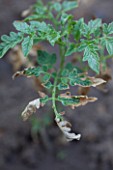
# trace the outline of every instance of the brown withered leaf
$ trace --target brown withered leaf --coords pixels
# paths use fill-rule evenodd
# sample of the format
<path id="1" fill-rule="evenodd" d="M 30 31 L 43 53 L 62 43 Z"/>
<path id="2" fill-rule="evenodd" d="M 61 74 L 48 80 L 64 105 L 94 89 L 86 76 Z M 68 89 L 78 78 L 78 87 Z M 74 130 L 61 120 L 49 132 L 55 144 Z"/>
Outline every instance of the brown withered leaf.
<path id="1" fill-rule="evenodd" d="M 91 77 L 87 77 L 93 82 L 92 86 L 95 87 L 106 82 L 106 81 L 100 78 Z"/>
<path id="2" fill-rule="evenodd" d="M 77 136 L 75 133 L 71 132 L 71 125 L 68 121 L 64 120 L 59 120 L 55 119 L 56 122 L 58 126 L 63 133 L 67 141 L 71 141 L 75 139 L 78 140 L 80 140 L 81 136 L 81 134 L 77 134 Z"/>
<path id="3" fill-rule="evenodd" d="M 98 86 L 97 89 L 101 90 L 103 92 L 108 92 L 108 88 L 107 90 L 106 85 L 112 78 L 111 74 L 111 70 L 107 68 L 105 71 L 106 72 L 102 72 L 97 76 L 95 77 L 99 77 L 106 81 L 106 82 Z"/>
<path id="4" fill-rule="evenodd" d="M 43 86 L 42 87 L 42 83 L 40 79 L 36 77 L 32 77 L 34 78 L 35 88 L 37 92 L 40 91 L 41 91 L 45 90 Z"/>
<path id="5" fill-rule="evenodd" d="M 90 102 L 94 102 L 98 99 L 95 97 L 90 97 L 81 95 L 77 96 L 71 95 L 71 94 L 69 91 L 68 93 L 60 94 L 59 98 L 62 103 L 67 106 L 71 106 L 72 109 L 75 109 L 75 107 L 83 106 Z"/>
<path id="6" fill-rule="evenodd" d="M 80 96 L 79 97 L 80 102 L 78 104 L 74 104 L 70 107 L 73 109 L 75 109 L 75 107 L 83 106 L 90 102 L 94 102 L 98 99 L 95 97 L 93 97 L 83 96 L 82 95 Z"/>
<path id="7" fill-rule="evenodd" d="M 31 5 L 28 9 L 24 10 L 21 14 L 22 17 L 24 18 L 31 14 L 32 12 L 32 7 Z"/>
<path id="8" fill-rule="evenodd" d="M 16 79 L 14 78 L 21 76 L 32 77 L 25 74 L 26 69 L 25 69 L 21 71 L 17 71 L 17 72 L 13 74 L 12 79 Z"/>
<path id="9" fill-rule="evenodd" d="M 14 72 L 15 71 L 19 70 L 22 66 L 27 67 L 31 67 L 35 66 L 37 62 L 36 63 L 37 54 L 37 50 L 42 49 L 41 45 L 39 43 L 38 45 L 34 45 L 30 51 L 29 54 L 29 58 L 31 59 L 29 59 L 25 57 L 24 56 L 20 45 L 18 45 L 11 50 L 9 60 L 13 67 Z"/>
<path id="10" fill-rule="evenodd" d="M 81 84 L 79 84 L 79 86 L 84 87 L 92 87 L 90 86 L 95 87 L 106 82 L 106 81 L 101 78 L 97 78 L 88 76 L 86 75 L 87 76 L 80 79 L 83 81 L 88 80 L 92 83 L 90 83 L 86 85 L 85 83 L 85 86 Z M 76 82 L 75 85 L 77 84 Z"/>
<path id="11" fill-rule="evenodd" d="M 23 111 L 21 115 L 24 121 L 26 121 L 32 114 L 36 112 L 36 110 L 40 108 L 41 104 L 40 103 L 40 98 L 39 98 L 37 99 L 36 99 L 30 102 L 29 103 L 26 107 L 24 111 Z"/>
<path id="12" fill-rule="evenodd" d="M 78 90 L 78 94 L 81 95 L 87 95 L 90 89 L 90 87 L 79 87 Z"/>
<path id="13" fill-rule="evenodd" d="M 38 93 L 41 98 L 45 98 L 47 96 L 44 92 L 40 91 L 38 91 Z"/>
<path id="14" fill-rule="evenodd" d="M 27 58 L 25 57 L 24 56 L 20 45 L 18 45 L 11 50 L 9 60 L 13 67 L 14 72 L 15 71 L 19 70 L 22 66 L 29 67 L 31 67 L 35 64 Z"/>

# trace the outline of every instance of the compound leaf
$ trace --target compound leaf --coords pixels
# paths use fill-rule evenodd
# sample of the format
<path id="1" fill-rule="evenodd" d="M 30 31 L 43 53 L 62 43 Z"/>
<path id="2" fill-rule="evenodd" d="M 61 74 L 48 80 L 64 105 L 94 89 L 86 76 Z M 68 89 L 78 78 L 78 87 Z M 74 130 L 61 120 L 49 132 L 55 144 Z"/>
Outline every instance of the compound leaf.
<path id="1" fill-rule="evenodd" d="M 24 41 L 22 43 L 22 49 L 24 56 L 27 56 L 29 53 L 33 45 L 33 37 L 27 36 L 28 37 L 24 38 Z"/>
<path id="2" fill-rule="evenodd" d="M 38 56 L 37 60 L 40 65 L 50 65 L 51 66 L 56 63 L 56 54 L 52 53 L 54 54 L 49 54 L 48 52 L 44 51 L 38 50 Z"/>
<path id="3" fill-rule="evenodd" d="M 65 12 L 73 9 L 78 7 L 78 5 L 77 1 L 64 1 L 62 4 L 62 8 L 64 12 L 65 10 Z"/>
<path id="4" fill-rule="evenodd" d="M 93 102 L 97 100 L 97 98 L 93 97 L 83 96 L 79 95 L 81 96 L 74 96 L 69 93 L 63 93 L 65 94 L 60 94 L 62 95 L 58 96 L 58 100 L 65 106 L 71 106 L 72 109 L 76 108 L 74 107 L 78 107 L 84 105 L 85 105 L 89 102 Z"/>
<path id="5" fill-rule="evenodd" d="M 9 36 L 5 35 L 4 34 L 1 38 L 2 42 L 0 44 L 0 57 L 1 59 L 10 48 L 14 48 L 17 44 L 21 42 L 23 38 L 22 34 L 11 32 Z"/>
<path id="6" fill-rule="evenodd" d="M 105 39 L 105 43 L 107 51 L 108 51 L 109 55 L 113 55 L 113 38 L 112 37 L 108 37 L 110 38 Z"/>
<path id="7" fill-rule="evenodd" d="M 88 61 L 88 64 L 90 68 L 98 74 L 99 73 L 100 65 L 99 60 L 100 62 L 98 54 L 94 48 L 90 46 L 87 46 L 84 51 L 83 61 Z"/>

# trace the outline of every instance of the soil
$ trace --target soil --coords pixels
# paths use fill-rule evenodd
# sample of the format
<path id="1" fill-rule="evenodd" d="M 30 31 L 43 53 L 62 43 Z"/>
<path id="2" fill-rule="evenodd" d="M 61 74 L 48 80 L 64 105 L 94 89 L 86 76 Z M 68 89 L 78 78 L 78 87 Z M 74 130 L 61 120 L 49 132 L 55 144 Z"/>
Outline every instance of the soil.
<path id="1" fill-rule="evenodd" d="M 45 130 L 43 129 L 41 134 L 37 140 L 33 140 L 31 136 L 31 124 L 28 122 L 23 122 L 20 116 L 20 114 L 29 101 L 36 98 L 38 95 L 34 89 L 32 81 L 28 80 L 24 78 L 18 78 L 13 81 L 12 79 L 13 71 L 11 66 L 8 60 L 8 53 L 7 56 L 0 61 L 0 170 L 59 170 L 113 170 L 113 101 L 113 81 L 110 81 L 107 86 L 108 90 L 108 93 L 103 93 L 99 91 L 92 88 L 92 89 L 89 95 L 98 97 L 98 101 L 94 103 L 77 109 L 72 111 L 66 107 L 66 111 L 69 115 L 71 121 L 73 125 L 73 129 L 75 129 L 76 133 L 81 133 L 82 137 L 80 141 L 75 141 L 68 143 L 64 143 L 63 139 L 59 130 L 56 126 L 52 125 Z M 12 22 L 17 19 L 20 19 L 20 15 L 21 11 L 27 8 L 31 4 L 36 0 L 29 0 L 25 1 L 19 0 L 9 0 L 11 1 L 4 0 L 0 0 L 0 35 L 7 33 L 12 30 Z M 113 1 L 99 0 L 101 1 L 95 0 L 90 1 L 88 0 L 82 0 L 80 8 L 76 12 L 76 18 L 84 16 L 86 21 L 92 18 L 93 16 L 100 17 L 106 22 L 109 22 L 113 20 L 112 10 L 113 8 Z M 111 72 L 113 73 L 112 63 L 110 61 Z M 47 112 L 50 106 L 43 111 Z M 43 139 L 42 142 L 38 139 Z M 49 136 L 45 134 L 49 134 Z M 74 88 L 73 91 L 74 94 Z"/>

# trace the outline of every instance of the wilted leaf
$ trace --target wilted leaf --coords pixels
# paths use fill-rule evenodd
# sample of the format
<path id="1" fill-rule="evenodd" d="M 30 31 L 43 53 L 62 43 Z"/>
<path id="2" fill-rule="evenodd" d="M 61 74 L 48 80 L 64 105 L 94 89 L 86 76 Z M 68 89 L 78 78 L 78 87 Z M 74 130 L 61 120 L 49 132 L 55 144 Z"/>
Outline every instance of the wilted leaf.
<path id="1" fill-rule="evenodd" d="M 101 84 L 96 88 L 100 90 L 101 90 L 101 91 L 106 93 L 107 91 L 108 93 L 108 89 L 106 88 L 106 84 L 112 79 L 111 74 L 109 69 L 106 69 L 105 72 L 103 72 L 97 76 L 96 75 L 97 78 L 100 77 L 104 80 L 105 80 L 105 83 Z"/>
<path id="2" fill-rule="evenodd" d="M 30 116 L 34 113 L 36 112 L 36 110 L 40 108 L 40 98 L 36 99 L 30 102 L 29 103 L 26 107 L 24 111 L 23 111 L 21 115 L 22 115 L 23 120 L 26 121 L 29 117 Z"/>
<path id="3" fill-rule="evenodd" d="M 106 81 L 101 78 L 89 77 L 87 77 L 91 80 L 92 84 L 91 86 L 95 87 L 106 82 Z"/>
<path id="4" fill-rule="evenodd" d="M 45 98 L 47 96 L 44 92 L 40 91 L 38 91 L 38 93 L 41 98 Z"/>
<path id="5" fill-rule="evenodd" d="M 13 70 L 16 72 L 18 70 L 23 66 L 32 66 L 32 63 L 27 61 L 29 60 L 28 59 L 24 57 L 23 53 L 22 52 L 21 48 L 18 44 L 17 46 L 14 46 L 16 47 L 12 49 L 9 55 L 9 61 L 12 65 L 13 66 Z"/>
<path id="6" fill-rule="evenodd" d="M 96 101 L 98 99 L 94 97 L 82 96 L 83 95 L 78 96 L 74 96 L 70 94 L 72 93 L 63 93 L 65 94 L 60 94 L 62 95 L 58 96 L 59 101 L 64 105 L 67 106 L 71 106 L 72 110 L 73 109 L 76 107 L 82 106 L 87 104 L 87 103 Z"/>
<path id="7" fill-rule="evenodd" d="M 105 80 L 104 80 L 100 78 L 91 77 L 87 75 L 87 72 L 81 72 L 76 68 L 75 68 L 71 71 L 69 73 L 67 69 L 66 74 L 66 75 L 64 74 L 62 75 L 68 77 L 71 87 L 72 86 L 78 85 L 82 87 L 91 87 L 91 86 L 95 87 L 103 83 L 105 83 Z"/>
<path id="8" fill-rule="evenodd" d="M 90 86 L 95 87 L 106 82 L 106 81 L 100 78 L 90 77 L 88 76 L 86 77 L 75 79 L 75 84 L 73 85 L 78 85 L 84 87 L 92 87 Z"/>
<path id="9" fill-rule="evenodd" d="M 71 125 L 68 121 L 64 120 L 58 121 L 60 120 L 55 119 L 56 122 L 58 126 L 63 133 L 67 141 L 71 141 L 75 139 L 78 140 L 80 140 L 81 136 L 81 134 L 77 134 L 76 136 L 76 134 L 71 132 Z"/>
<path id="10" fill-rule="evenodd" d="M 16 77 L 25 75 L 25 70 L 21 70 L 23 71 L 17 71 L 17 72 L 13 74 L 12 78 L 15 79 Z"/>
<path id="11" fill-rule="evenodd" d="M 81 95 L 87 95 L 90 89 L 90 87 L 79 87 L 78 90 L 78 94 Z"/>
<path id="12" fill-rule="evenodd" d="M 24 10 L 21 14 L 22 17 L 26 17 L 31 14 L 32 10 L 32 7 L 31 7 L 28 9 Z"/>

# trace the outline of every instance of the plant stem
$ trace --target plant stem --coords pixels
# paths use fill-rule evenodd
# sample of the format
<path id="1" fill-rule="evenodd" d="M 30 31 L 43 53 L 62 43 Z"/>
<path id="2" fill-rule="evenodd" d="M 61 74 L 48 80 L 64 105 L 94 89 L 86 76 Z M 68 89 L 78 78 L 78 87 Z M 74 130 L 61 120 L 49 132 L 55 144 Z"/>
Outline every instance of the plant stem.
<path id="1" fill-rule="evenodd" d="M 55 99 L 56 97 L 56 89 L 58 77 L 58 73 L 55 79 L 54 86 L 52 93 L 52 97 L 53 109 L 56 117 L 58 117 L 59 113 L 57 112 L 55 100 L 56 101 Z"/>
<path id="2" fill-rule="evenodd" d="M 57 75 L 54 82 L 54 87 L 52 93 L 52 98 L 53 108 L 56 118 L 60 118 L 61 120 L 61 116 L 58 112 L 56 106 L 56 100 L 57 86 L 58 81 L 59 77 L 60 76 L 64 66 L 65 59 L 65 55 L 64 54 L 65 50 L 63 46 L 60 46 L 60 67 L 57 73 Z"/>

